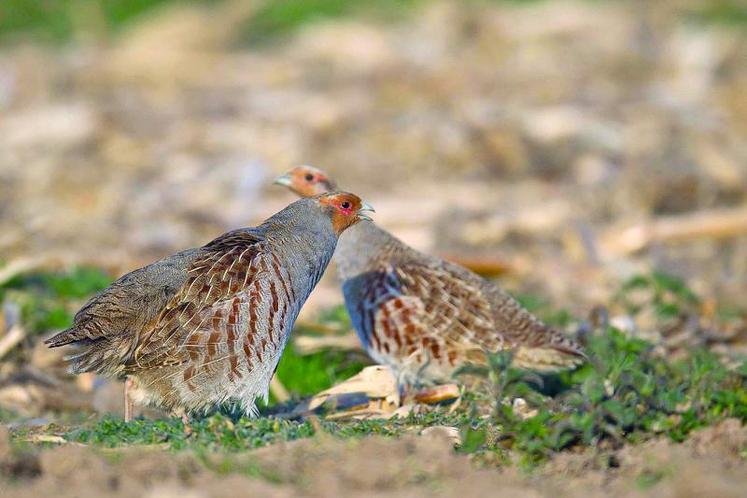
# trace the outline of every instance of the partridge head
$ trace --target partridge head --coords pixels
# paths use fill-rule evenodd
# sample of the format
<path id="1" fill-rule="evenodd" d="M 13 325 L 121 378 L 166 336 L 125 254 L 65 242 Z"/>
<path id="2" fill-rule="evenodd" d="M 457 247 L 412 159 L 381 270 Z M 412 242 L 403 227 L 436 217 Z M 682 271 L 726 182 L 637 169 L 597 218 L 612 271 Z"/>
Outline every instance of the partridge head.
<path id="1" fill-rule="evenodd" d="M 356 195 L 344 192 L 328 192 L 317 195 L 313 198 L 318 204 L 321 210 L 329 217 L 334 231 L 338 236 L 348 228 L 359 222 L 365 220 L 372 221 L 366 212 L 374 212 L 373 207 L 363 201 Z"/>
<path id="2" fill-rule="evenodd" d="M 302 165 L 294 168 L 284 175 L 277 178 L 273 183 L 284 186 L 302 197 L 309 197 L 336 190 L 336 185 L 325 172 L 315 167 L 308 165 Z"/>

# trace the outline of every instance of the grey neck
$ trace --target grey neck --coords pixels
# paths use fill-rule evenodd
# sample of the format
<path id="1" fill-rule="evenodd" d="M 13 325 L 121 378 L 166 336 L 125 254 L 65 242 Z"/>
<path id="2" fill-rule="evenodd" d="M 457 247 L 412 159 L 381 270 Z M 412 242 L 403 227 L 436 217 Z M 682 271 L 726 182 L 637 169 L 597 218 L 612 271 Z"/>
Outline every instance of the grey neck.
<path id="1" fill-rule="evenodd" d="M 307 296 L 318 282 L 327 266 L 335 249 L 337 239 L 330 220 L 311 199 L 303 199 L 294 203 L 267 220 L 263 225 L 267 230 L 267 238 L 279 249 L 277 253 L 288 269 L 295 286 L 300 286 L 296 291 L 303 295 Z"/>

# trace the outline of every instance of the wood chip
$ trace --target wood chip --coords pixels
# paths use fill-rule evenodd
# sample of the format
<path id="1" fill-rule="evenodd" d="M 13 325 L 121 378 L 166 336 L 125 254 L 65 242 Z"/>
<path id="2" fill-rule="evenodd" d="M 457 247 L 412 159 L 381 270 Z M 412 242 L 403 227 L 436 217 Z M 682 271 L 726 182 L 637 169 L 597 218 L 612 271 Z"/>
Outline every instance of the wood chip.
<path id="1" fill-rule="evenodd" d="M 421 436 L 426 437 L 445 439 L 457 447 L 462 444 L 461 436 L 459 431 L 456 427 L 448 426 L 432 426 L 422 429 Z"/>
<path id="2" fill-rule="evenodd" d="M 358 374 L 345 381 L 315 395 L 309 403 L 309 410 L 314 410 L 326 402 L 331 396 L 348 393 L 364 393 L 370 398 L 374 399 L 379 398 L 384 400 L 389 403 L 399 407 L 399 391 L 396 378 L 389 367 L 378 365 L 373 365 L 365 368 Z"/>
<path id="3" fill-rule="evenodd" d="M 397 405 L 380 399 L 369 400 L 368 406 L 359 408 L 355 408 L 327 415 L 325 418 L 329 420 L 344 420 L 351 419 L 358 420 L 381 419 L 387 419 L 391 418 L 393 413 L 397 411 Z"/>
<path id="4" fill-rule="evenodd" d="M 67 444 L 68 442 L 67 440 L 60 436 L 44 434 L 35 434 L 23 439 L 23 441 L 34 443 L 46 443 L 63 444 Z"/>

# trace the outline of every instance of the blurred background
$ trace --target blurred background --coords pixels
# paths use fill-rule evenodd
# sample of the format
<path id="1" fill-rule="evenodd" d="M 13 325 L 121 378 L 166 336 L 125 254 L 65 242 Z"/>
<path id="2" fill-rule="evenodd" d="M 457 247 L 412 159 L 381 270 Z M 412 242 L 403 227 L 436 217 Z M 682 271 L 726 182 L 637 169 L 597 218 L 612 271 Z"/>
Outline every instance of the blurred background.
<path id="1" fill-rule="evenodd" d="M 596 305 L 614 303 L 621 287 L 641 275 L 675 275 L 700 295 L 696 334 L 707 320 L 725 352 L 745 347 L 744 302 L 747 291 L 747 7 L 742 0 L 517 1 L 501 0 L 277 0 L 273 2 L 132 0 L 3 0 L 0 4 L 0 261 L 0 295 L 4 302 L 4 329 L 23 319 L 26 332 L 0 358 L 22 343 L 38 365 L 58 364 L 32 337 L 64 328 L 86 297 L 113 277 L 181 249 L 203 244 L 231 228 L 255 224 L 293 200 L 293 195 L 270 183 L 274 177 L 303 162 L 327 169 L 342 187 L 360 194 L 377 208 L 376 221 L 415 247 L 463 263 L 515 292 L 584 318 Z M 302 321 L 317 321 L 320 312 L 343 302 L 330 271 L 304 310 Z M 658 334 L 661 327 L 647 327 L 646 316 L 618 320 L 620 327 Z M 724 316 L 738 325 L 713 326 Z M 19 367 L 4 366 L 5 379 Z"/>

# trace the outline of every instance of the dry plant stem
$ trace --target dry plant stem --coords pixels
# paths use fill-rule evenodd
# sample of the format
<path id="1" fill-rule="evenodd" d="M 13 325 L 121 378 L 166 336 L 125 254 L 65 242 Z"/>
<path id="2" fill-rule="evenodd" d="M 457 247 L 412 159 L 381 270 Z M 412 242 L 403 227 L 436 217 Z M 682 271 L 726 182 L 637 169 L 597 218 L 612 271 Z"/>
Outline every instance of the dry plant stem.
<path id="1" fill-rule="evenodd" d="M 19 325 L 14 325 L 0 340 L 0 360 L 14 348 L 23 341 L 26 336 L 26 330 Z"/>
<path id="2" fill-rule="evenodd" d="M 271 379 L 270 386 L 270 391 L 276 399 L 277 401 L 282 403 L 287 401 L 290 399 L 290 395 L 288 391 L 285 387 L 280 381 L 276 375 Z"/>
<path id="3" fill-rule="evenodd" d="M 703 211 L 684 215 L 663 217 L 622 229 L 618 227 L 609 230 L 601 237 L 601 246 L 605 254 L 614 255 L 626 255 L 643 249 L 654 243 L 671 243 L 700 238 L 710 238 L 715 239 L 732 237 L 747 233 L 747 205 L 739 208 Z"/>
<path id="4" fill-rule="evenodd" d="M 134 411 L 134 404 L 129 394 L 129 390 L 133 387 L 133 381 L 130 377 L 126 377 L 124 384 L 124 421 L 129 422 L 133 419 Z"/>
<path id="5" fill-rule="evenodd" d="M 347 351 L 362 351 L 363 349 L 360 341 L 355 333 L 351 332 L 343 335 L 321 336 L 323 337 L 301 335 L 297 337 L 294 342 L 294 347 L 297 352 L 302 355 L 312 354 L 323 350 L 332 349 Z"/>
<path id="6" fill-rule="evenodd" d="M 342 420 L 355 419 L 360 420 L 390 418 L 396 407 L 390 405 L 381 399 L 370 400 L 368 406 L 355 408 L 335 413 L 326 414 L 325 419 L 330 420 Z"/>
<path id="7" fill-rule="evenodd" d="M 451 414 L 453 413 L 461 406 L 462 400 L 461 396 L 455 400 L 450 406 L 447 413 Z"/>
<path id="8" fill-rule="evenodd" d="M 305 329 L 310 331 L 317 332 L 324 334 L 338 334 L 344 331 L 344 328 L 338 326 L 321 323 L 313 321 L 303 320 L 297 320 L 296 327 L 300 329 Z"/>
<path id="9" fill-rule="evenodd" d="M 40 268 L 52 264 L 52 260 L 48 258 L 28 257 L 23 257 L 11 261 L 0 270 L 0 285 L 4 284 L 17 276 Z"/>

